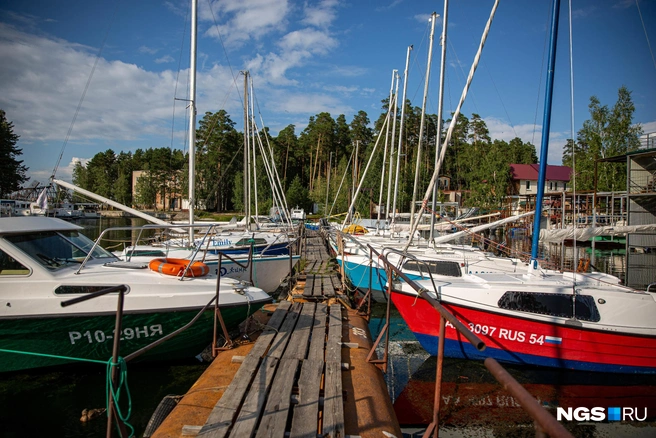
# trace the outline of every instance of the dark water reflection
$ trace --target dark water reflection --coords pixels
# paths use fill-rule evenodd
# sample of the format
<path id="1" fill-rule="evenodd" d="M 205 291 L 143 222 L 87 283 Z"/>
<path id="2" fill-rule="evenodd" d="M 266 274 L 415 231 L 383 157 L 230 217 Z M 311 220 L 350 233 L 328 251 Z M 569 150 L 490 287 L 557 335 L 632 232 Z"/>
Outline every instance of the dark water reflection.
<path id="1" fill-rule="evenodd" d="M 107 422 L 104 414 L 87 423 L 79 421 L 83 409 L 105 408 L 105 392 L 106 370 L 101 364 L 83 367 L 68 367 L 57 370 L 22 372 L 0 375 L 0 436 L 8 438 L 51 436 L 49 437 L 94 437 L 105 436 Z M 132 414 L 129 421 L 135 428 L 135 436 L 142 436 L 151 415 L 164 397 L 171 394 L 178 395 L 184 394 L 204 371 L 206 366 L 192 359 L 188 361 L 164 364 L 136 364 L 128 367 L 128 384 L 132 401 Z M 127 394 L 123 392 L 121 400 L 127 401 Z"/>
<path id="2" fill-rule="evenodd" d="M 600 423 L 562 420 L 562 424 L 576 437 L 656 437 L 656 376 L 609 374 L 534 367 L 504 366 L 507 371 L 547 409 L 555 416 L 557 408 L 628 407 L 636 409 L 641 419 L 646 415 L 645 421 L 610 422 Z M 440 436 L 497 437 L 536 437 L 532 420 L 515 399 L 494 379 L 481 362 L 447 358 L 444 362 L 440 420 Z M 385 377 L 397 417 L 403 428 L 412 431 L 422 430 L 432 421 L 436 368 L 436 358 L 428 355 L 416 340 L 399 314 L 393 308 L 390 323 L 389 367 Z M 369 326 L 374 340 L 384 325 L 384 306 L 378 304 Z M 383 354 L 379 348 L 379 358 Z"/>

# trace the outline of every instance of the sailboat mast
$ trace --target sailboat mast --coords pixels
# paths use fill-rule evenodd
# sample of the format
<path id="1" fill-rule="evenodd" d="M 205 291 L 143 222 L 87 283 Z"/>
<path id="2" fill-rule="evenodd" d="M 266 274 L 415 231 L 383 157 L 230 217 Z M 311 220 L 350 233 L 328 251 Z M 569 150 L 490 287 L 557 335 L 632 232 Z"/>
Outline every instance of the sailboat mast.
<path id="1" fill-rule="evenodd" d="M 394 157 L 395 145 L 397 116 L 398 112 L 398 98 L 399 78 L 398 71 L 395 70 L 395 91 L 393 97 L 393 102 L 389 102 L 393 109 L 393 116 L 391 142 L 388 176 L 388 188 L 386 202 L 386 213 L 385 218 L 388 224 L 390 224 L 390 215 L 391 205 L 390 205 L 392 181 L 392 176 L 394 167 Z"/>
<path id="2" fill-rule="evenodd" d="M 380 221 L 381 215 L 382 198 L 384 187 L 384 176 L 385 178 L 384 168 L 386 163 L 388 150 L 390 124 L 388 124 L 386 130 L 384 152 L 383 158 L 383 162 L 381 168 L 381 179 L 379 191 L 378 211 L 377 216 L 377 221 Z M 388 107 L 388 113 L 392 112 L 392 106 L 394 86 L 395 76 L 396 70 L 393 70 L 390 88 L 390 93 Z M 391 154 L 390 159 L 391 161 Z"/>
<path id="3" fill-rule="evenodd" d="M 438 100 L 438 113 L 436 143 L 434 168 L 437 168 L 440 151 L 440 147 L 447 147 L 441 145 L 441 135 L 443 123 L 443 95 L 445 75 L 446 45 L 447 32 L 448 14 L 448 0 L 445 0 L 443 13 L 441 43 L 442 48 L 441 53 L 441 61 Z M 433 189 L 432 209 L 434 213 L 436 206 L 438 191 L 437 183 Z M 431 224 L 429 240 L 432 241 L 434 235 L 435 215 L 431 213 Z"/>
<path id="4" fill-rule="evenodd" d="M 243 183 L 244 205 L 245 223 L 248 230 L 250 227 L 250 200 L 248 191 L 249 183 L 249 179 L 248 175 L 249 171 L 249 137 L 248 104 L 248 79 L 249 71 L 243 71 L 244 77 L 244 138 L 243 161 Z"/>
<path id="5" fill-rule="evenodd" d="M 194 225 L 195 189 L 195 146 L 196 104 L 196 71 L 197 65 L 196 61 L 197 43 L 197 0 L 192 0 L 191 19 L 190 59 L 189 110 L 189 129 L 188 127 L 189 154 L 189 224 Z M 189 227 L 189 244 L 193 246 L 194 238 L 194 232 L 193 227 Z"/>
<path id="6" fill-rule="evenodd" d="M 258 196 L 256 156 L 256 136 L 258 135 L 256 128 L 254 110 L 254 103 L 253 82 L 251 76 L 250 81 L 250 97 L 249 95 L 250 103 L 250 123 L 252 135 L 251 134 L 252 142 L 252 154 L 250 158 L 251 162 L 249 169 L 252 169 L 253 179 L 252 177 L 253 197 L 255 208 L 255 223 L 258 224 L 258 217 L 259 213 L 258 202 Z"/>
<path id="7" fill-rule="evenodd" d="M 540 224 L 544 194 L 548 156 L 548 149 L 553 89 L 558 29 L 560 0 L 554 0 L 553 4 L 549 53 L 547 78 L 546 79 L 545 102 L 542 130 L 542 139 L 540 155 L 539 172 L 537 187 L 536 203 L 533 230 L 531 254 L 531 263 L 537 266 Z"/>
<path id="8" fill-rule="evenodd" d="M 428 56 L 424 91 L 422 103 L 422 108 L 418 144 L 413 192 L 410 214 L 410 218 L 411 228 L 415 220 L 414 216 L 417 193 L 417 187 L 419 183 L 419 175 L 420 171 L 422 143 L 425 126 L 425 113 L 427 96 L 428 92 L 432 59 L 432 54 L 434 35 L 435 24 L 438 14 L 434 11 L 431 15 L 431 30 L 429 40 Z"/>
<path id="9" fill-rule="evenodd" d="M 399 170 L 403 132 L 404 121 L 405 105 L 408 77 L 410 54 L 413 47 L 411 44 L 407 49 L 406 64 L 405 63 L 404 78 L 403 91 L 401 105 L 400 125 L 399 132 L 399 138 L 397 150 L 396 172 L 394 190 L 394 196 L 392 214 L 392 223 L 394 223 L 396 218 L 395 217 L 396 210 L 398 189 L 399 177 Z"/>

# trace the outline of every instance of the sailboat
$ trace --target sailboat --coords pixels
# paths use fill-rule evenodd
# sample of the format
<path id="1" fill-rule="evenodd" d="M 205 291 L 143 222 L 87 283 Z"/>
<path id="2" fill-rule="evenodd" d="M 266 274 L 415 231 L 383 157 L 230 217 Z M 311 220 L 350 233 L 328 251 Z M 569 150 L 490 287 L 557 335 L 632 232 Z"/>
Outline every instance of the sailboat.
<path id="1" fill-rule="evenodd" d="M 524 273 L 478 274 L 463 273 L 459 276 L 432 275 L 431 280 L 415 280 L 413 284 L 391 281 L 391 299 L 425 350 L 434 356 L 437 352 L 440 317 L 425 297 L 425 293 L 437 300 L 486 343 L 486 349 L 480 352 L 447 322 L 444 336 L 444 352 L 446 356 L 474 359 L 495 358 L 500 362 L 602 372 L 656 374 L 656 326 L 653 315 L 656 310 L 656 296 L 654 292 L 636 290 L 623 286 L 617 277 L 597 272 L 582 274 L 543 269 L 538 262 L 538 227 L 534 227 L 531 261 Z M 550 54 L 542 137 L 540 175 L 534 220 L 540 221 L 551 111 L 551 100 L 560 0 L 553 1 Z"/>

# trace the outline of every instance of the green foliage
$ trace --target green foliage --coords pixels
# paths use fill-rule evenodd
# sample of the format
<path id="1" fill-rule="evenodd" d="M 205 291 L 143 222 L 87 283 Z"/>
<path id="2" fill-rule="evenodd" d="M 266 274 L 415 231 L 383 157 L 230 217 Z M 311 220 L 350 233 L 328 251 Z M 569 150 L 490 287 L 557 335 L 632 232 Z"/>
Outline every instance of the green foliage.
<path id="1" fill-rule="evenodd" d="M 5 197 L 10 193 L 19 190 L 24 182 L 29 179 L 26 175 L 28 168 L 22 164 L 24 160 L 19 160 L 16 158 L 22 154 L 22 149 L 16 147 L 19 137 L 13 131 L 13 123 L 8 121 L 4 110 L 0 110 L 0 176 L 0 197 Z"/>
<path id="2" fill-rule="evenodd" d="M 595 160 L 626 154 L 639 148 L 639 136 L 643 133 L 640 125 L 633 125 L 632 119 L 635 107 L 631 99 L 631 92 L 623 85 L 618 91 L 618 99 L 612 109 L 602 104 L 595 95 L 590 98 L 589 108 L 591 119 L 585 121 L 582 128 L 577 134 L 577 140 L 575 144 L 570 138 L 563 151 L 563 164 L 575 168 L 577 189 L 582 190 L 594 190 Z M 621 191 L 626 190 L 626 165 L 613 163 L 598 163 L 597 177 L 597 191 Z"/>
<path id="3" fill-rule="evenodd" d="M 298 206 L 302 208 L 306 211 L 312 211 L 312 202 L 309 197 L 308 190 L 302 183 L 299 177 L 297 175 L 293 180 L 286 194 L 287 202 L 291 209 L 294 206 Z"/>
<path id="4" fill-rule="evenodd" d="M 144 172 L 141 176 L 137 178 L 135 190 L 135 199 L 138 206 L 142 208 L 150 209 L 156 206 L 157 186 L 156 178 L 152 176 L 149 172 Z"/>

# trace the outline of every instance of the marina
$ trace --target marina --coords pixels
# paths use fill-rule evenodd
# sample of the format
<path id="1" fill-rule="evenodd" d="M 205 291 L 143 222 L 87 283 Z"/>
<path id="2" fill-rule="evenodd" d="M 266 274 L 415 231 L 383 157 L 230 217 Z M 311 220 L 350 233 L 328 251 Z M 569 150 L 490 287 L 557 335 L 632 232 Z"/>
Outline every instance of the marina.
<path id="1" fill-rule="evenodd" d="M 410 64 L 423 67 L 407 45 L 404 74 L 395 68 L 377 121 L 362 111 L 333 119 L 331 104 L 301 125 L 265 124 L 259 108 L 270 109 L 263 98 L 277 81 L 303 88 L 291 62 L 276 75 L 271 60 L 294 59 L 300 64 L 317 54 L 302 45 L 326 40 L 338 8 L 334 3 L 295 5 L 304 29 L 283 35 L 289 20 L 271 40 L 282 51 L 238 70 L 213 60 L 204 53 L 197 66 L 198 38 L 224 43 L 217 17 L 233 15 L 221 2 L 201 7 L 193 0 L 184 23 L 182 50 L 189 20 L 189 64 L 184 127 L 175 112 L 180 74 L 176 78 L 170 147 L 141 149 L 138 139 L 117 154 L 111 148 L 90 158 L 76 158 L 64 169 L 64 145 L 47 184 L 28 180 L 12 125 L 0 109 L 8 160 L 15 168 L 0 194 L 0 419 L 3 436 L 279 438 L 458 437 L 656 437 L 656 198 L 654 141 L 633 118 L 631 90 L 622 85 L 612 111 L 591 96 L 589 119 L 575 136 L 572 74 L 572 135 L 550 153 L 551 127 L 556 59 L 561 3 L 552 2 L 538 89 L 545 72 L 542 123 L 532 122 L 533 135 L 541 134 L 539 151 L 526 137 L 508 140 L 478 114 L 462 112 L 488 37 L 493 48 L 510 27 L 492 26 L 500 1 L 493 2 L 457 106 L 444 110 L 445 94 L 448 0 L 442 14 L 431 13 L 420 50 L 427 49 L 422 108 L 411 105 L 418 88 L 414 78 L 407 96 Z M 435 26 L 440 24 L 442 56 L 436 116 L 427 112 Z M 225 97 L 218 112 L 205 99 L 225 84 L 235 85 L 239 99 Z M 243 110 L 243 133 L 238 132 L 227 109 Z M 269 32 L 249 35 L 230 44 L 247 45 Z M 98 63 L 104 56 L 100 50 L 86 83 L 88 88 Z M 551 155 L 562 155 L 562 165 L 548 164 Z M 77 108 L 90 108 L 85 90 Z M 458 34 L 464 14 L 449 26 Z M 196 75 L 205 89 L 197 97 Z M 503 11 L 501 20 L 521 21 Z M 534 42 L 524 54 L 538 53 Z M 174 60 L 166 54 L 154 63 Z M 247 17 L 255 5 L 246 2 Z"/>
<path id="2" fill-rule="evenodd" d="M 253 432 L 258 434 L 265 417 L 274 423 L 275 415 L 289 415 L 285 432 L 291 433 L 294 416 L 304 409 L 301 387 L 304 363 L 312 357 L 324 355 L 326 379 L 338 369 L 342 377 L 342 398 L 335 393 L 331 396 L 341 400 L 343 417 L 326 423 L 324 409 L 333 409 L 326 401 L 326 388 L 338 388 L 337 384 L 315 387 L 310 417 L 317 422 L 304 422 L 305 426 L 316 428 L 317 435 L 324 427 L 350 435 L 369 436 L 362 429 L 402 431 L 411 436 L 424 430 L 432 418 L 436 360 L 423 350 L 398 314 L 392 312 L 388 353 L 377 346 L 377 357 L 387 356 L 389 364 L 385 374 L 367 360 L 374 341 L 388 322 L 384 305 L 374 304 L 368 324 L 356 310 L 343 306 L 340 301 L 350 302 L 348 296 L 342 295 L 341 282 L 335 266 L 330 266 L 323 236 L 306 237 L 301 251 L 304 269 L 297 274 L 298 280 L 288 299 L 263 308 L 241 330 L 256 342 L 236 337 L 236 348 L 220 352 L 211 364 L 198 364 L 196 360 L 173 363 L 135 364 L 130 366 L 129 377 L 133 408 L 131 422 L 140 435 L 146 431 L 161 401 L 175 395 L 176 406 L 153 436 L 185 436 L 213 432 L 206 436 L 231 436 L 221 419 L 226 415 L 234 419 L 233 429 L 243 420 Z M 56 430 L 58 436 L 97 436 L 104 433 L 106 417 L 102 414 L 87 423 L 79 421 L 83 410 L 101 410 L 104 404 L 102 367 L 90 372 L 74 365 L 66 371 L 19 373 L 0 379 L 3 403 L 11 408 L 4 411 L 7 436 L 18 436 L 29 430 L 37 435 Z M 441 435 L 504 430 L 506 434 L 532 427 L 532 420 L 520 407 L 518 400 L 507 393 L 479 362 L 446 358 L 444 363 L 443 406 Z M 554 373 L 538 368 L 521 367 L 508 369 L 546 407 L 592 405 L 596 393 L 605 404 L 633 403 L 651 412 L 645 422 L 631 422 L 616 426 L 638 436 L 648 436 L 654 426 L 653 377 L 618 376 L 612 386 L 608 386 L 609 375 L 600 374 L 594 379 L 568 371 Z M 38 408 L 53 415 L 45 428 L 26 422 L 24 411 Z M 325 331 L 326 342 L 320 354 L 311 341 L 315 329 Z M 331 323 L 341 323 L 342 338 L 337 341 L 335 325 L 331 339 Z M 262 365 L 275 362 L 277 373 L 268 374 Z M 261 395 L 285 395 L 276 404 Z M 233 405 L 225 406 L 220 401 L 225 393 L 230 395 Z M 38 397 L 45 385 L 49 388 L 47 397 Z M 262 382 L 264 387 L 245 384 L 257 376 L 253 382 Z M 258 421 L 240 412 L 258 413 Z M 321 279 L 321 297 L 314 291 Z M 602 432 L 612 424 L 594 426 Z M 281 414 L 278 408 L 299 412 Z M 68 400 L 52 406 L 53 400 Z"/>

